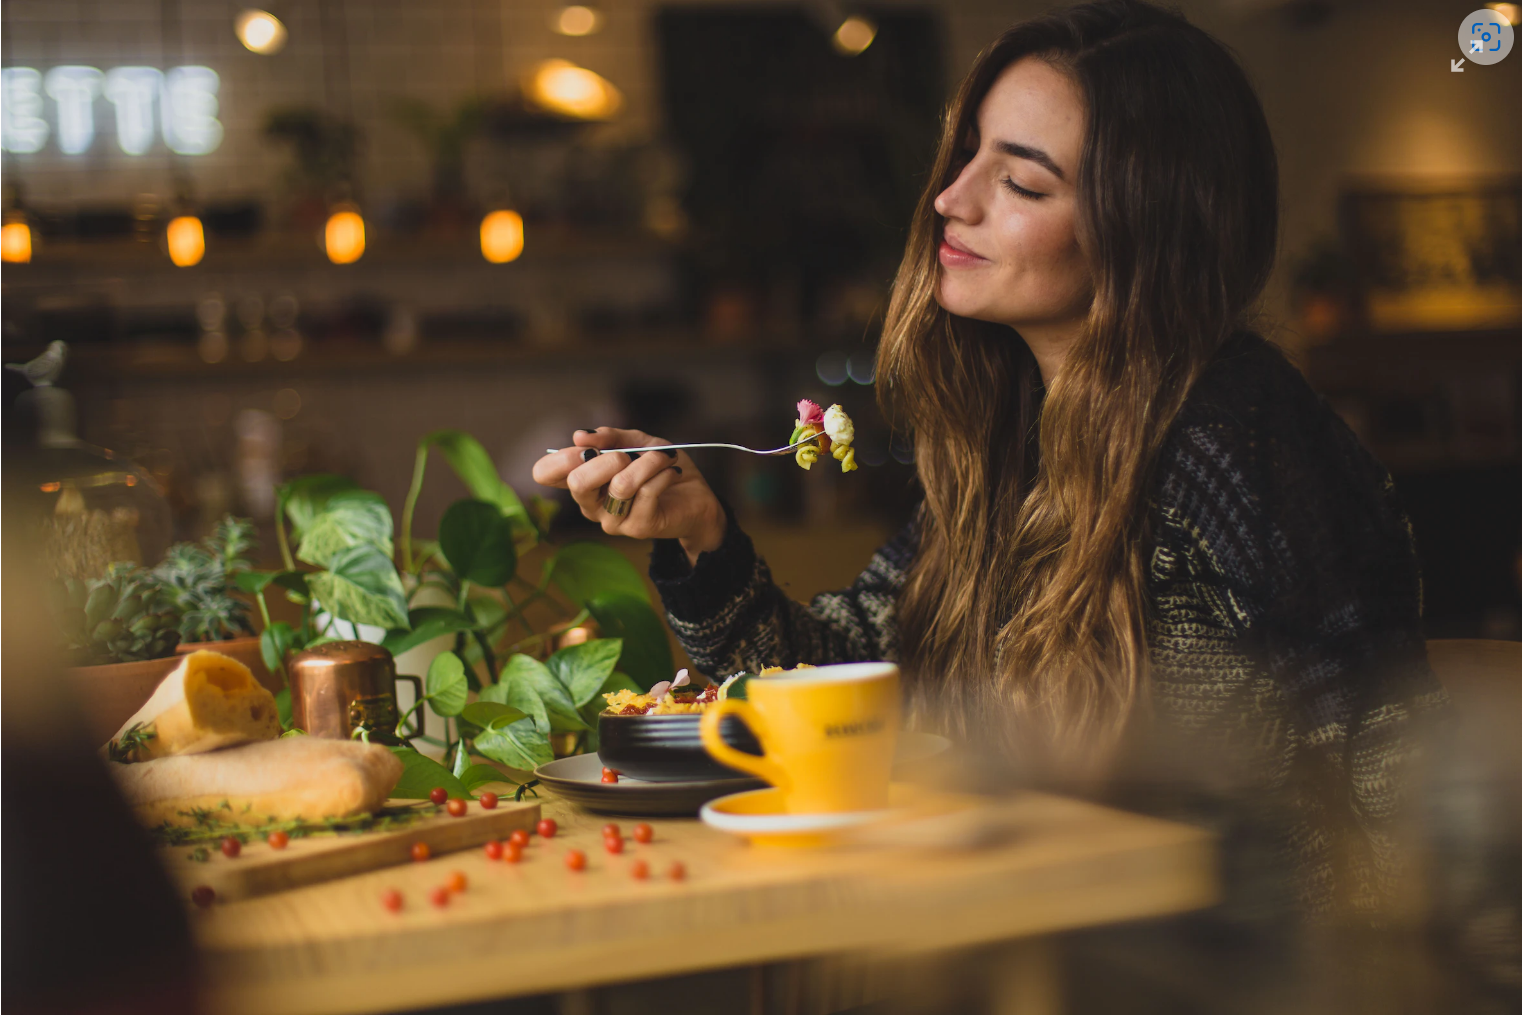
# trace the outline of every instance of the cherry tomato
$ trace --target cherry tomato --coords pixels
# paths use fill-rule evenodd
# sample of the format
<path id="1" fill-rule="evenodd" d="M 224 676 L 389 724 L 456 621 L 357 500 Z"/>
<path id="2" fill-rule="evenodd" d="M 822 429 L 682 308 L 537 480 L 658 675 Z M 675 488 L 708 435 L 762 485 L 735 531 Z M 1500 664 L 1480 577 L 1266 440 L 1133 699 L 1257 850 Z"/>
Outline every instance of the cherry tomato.
<path id="1" fill-rule="evenodd" d="M 565 862 L 567 867 L 573 871 L 580 871 L 585 869 L 587 861 L 586 855 L 582 850 L 576 849 L 572 849 L 567 852 L 565 856 Z"/>
<path id="2" fill-rule="evenodd" d="M 630 873 L 633 878 L 637 880 L 646 880 L 649 876 L 649 865 L 644 859 L 634 860 L 630 867 Z"/>
<path id="3" fill-rule="evenodd" d="M 430 891 L 429 898 L 431 903 L 435 906 L 441 908 L 446 907 L 449 903 L 451 894 L 449 890 L 446 886 L 438 886 Z"/>
<path id="4" fill-rule="evenodd" d="M 446 887 L 453 892 L 463 892 L 467 886 L 467 876 L 461 871 L 456 870 L 451 872 L 446 883 Z"/>
<path id="5" fill-rule="evenodd" d="M 271 831 L 267 837 L 267 841 L 271 848 L 278 850 L 284 850 L 289 842 L 289 837 L 288 833 L 282 830 Z"/>
<path id="6" fill-rule="evenodd" d="M 618 824 L 610 822 L 606 824 L 602 827 L 602 833 L 605 838 L 611 836 L 616 837 L 621 836 L 621 830 Z"/>
<path id="7" fill-rule="evenodd" d="M 512 840 L 507 843 L 504 850 L 504 858 L 507 862 L 516 864 L 521 861 L 523 853 L 523 845 L 516 840 Z"/>
<path id="8" fill-rule="evenodd" d="M 604 836 L 604 844 L 606 851 L 612 854 L 619 854 L 623 852 L 624 848 L 624 840 L 618 836 Z"/>
<path id="9" fill-rule="evenodd" d="M 234 837 L 229 836 L 222 839 L 220 845 L 221 852 L 228 858 L 235 858 L 240 855 L 242 844 L 240 840 Z"/>
<path id="10" fill-rule="evenodd" d="M 524 829 L 516 829 L 510 834 L 509 842 L 515 844 L 521 848 L 527 845 L 530 839 L 530 833 Z"/>
<path id="11" fill-rule="evenodd" d="M 538 834 L 542 837 L 546 838 L 550 838 L 555 836 L 558 830 L 558 826 L 555 820 L 550 818 L 540 819 L 536 826 Z"/>
<path id="12" fill-rule="evenodd" d="M 480 805 L 485 809 L 495 809 L 499 801 L 498 794 L 488 791 L 481 794 L 479 798 Z"/>
<path id="13" fill-rule="evenodd" d="M 618 783 L 619 779 L 618 773 L 608 769 L 604 769 L 601 778 L 601 782 L 607 784 L 614 784 Z"/>
<path id="14" fill-rule="evenodd" d="M 654 832 L 650 824 L 641 822 L 635 825 L 633 829 L 633 837 L 635 841 L 644 844 L 650 843 L 653 839 Z"/>
<path id="15" fill-rule="evenodd" d="M 425 842 L 418 841 L 412 844 L 410 851 L 412 860 L 416 862 L 423 862 L 429 860 L 431 856 L 431 847 Z"/>
<path id="16" fill-rule="evenodd" d="M 444 805 L 448 797 L 448 791 L 443 787 L 433 787 L 429 793 L 429 798 L 435 805 Z"/>
<path id="17" fill-rule="evenodd" d="M 680 881 L 685 879 L 687 872 L 684 864 L 680 861 L 673 861 L 668 869 L 668 875 L 672 881 Z"/>
<path id="18" fill-rule="evenodd" d="M 453 798 L 448 800 L 446 808 L 449 815 L 453 817 L 463 817 L 467 811 L 467 804 L 465 800 L 458 798 Z"/>
<path id="19" fill-rule="evenodd" d="M 393 888 L 384 891 L 381 895 L 381 901 L 383 906 L 388 910 L 392 912 L 398 912 L 402 909 L 403 903 L 403 895 L 397 890 Z"/>
<path id="20" fill-rule="evenodd" d="M 484 844 L 484 850 L 486 857 L 490 860 L 498 860 L 502 859 L 504 850 L 502 842 L 497 840 L 491 840 Z"/>
<path id="21" fill-rule="evenodd" d="M 215 899 L 215 891 L 209 886 L 202 885 L 194 888 L 191 894 L 192 901 L 198 906 L 203 908 L 211 906 Z"/>

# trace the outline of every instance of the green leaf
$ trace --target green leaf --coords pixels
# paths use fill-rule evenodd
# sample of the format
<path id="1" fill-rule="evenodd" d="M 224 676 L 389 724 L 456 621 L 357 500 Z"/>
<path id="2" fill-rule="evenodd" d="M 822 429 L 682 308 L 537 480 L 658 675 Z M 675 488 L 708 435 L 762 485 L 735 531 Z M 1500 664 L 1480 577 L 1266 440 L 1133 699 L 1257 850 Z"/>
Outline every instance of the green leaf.
<path id="1" fill-rule="evenodd" d="M 276 488 L 278 510 L 284 510 L 293 527 L 295 535 L 299 539 L 332 497 L 339 492 L 357 489 L 358 485 L 352 479 L 334 474 L 314 474 L 294 479 Z"/>
<path id="2" fill-rule="evenodd" d="M 388 557 L 392 555 L 392 517 L 384 499 L 377 493 L 358 489 L 337 492 L 327 500 L 320 511 L 310 520 L 301 536 L 296 554 L 298 559 L 325 568 L 334 556 L 346 549 L 361 545 L 371 545 Z"/>
<path id="3" fill-rule="evenodd" d="M 290 688 L 286 686 L 274 694 L 280 724 L 283 731 L 290 731 L 292 724 L 292 709 Z"/>
<path id="4" fill-rule="evenodd" d="M 465 706 L 460 714 L 467 721 L 485 729 L 495 725 L 499 726 L 525 718 L 526 713 L 517 708 L 491 700 L 479 700 Z M 489 688 L 482 691 L 483 699 L 486 692 Z"/>
<path id="5" fill-rule="evenodd" d="M 394 565 L 389 556 L 373 545 L 362 544 L 340 551 L 328 563 L 328 571 L 310 574 L 308 584 L 324 608 L 342 620 L 379 626 L 388 629 L 405 626 L 408 622 L 405 594 Z"/>
<path id="6" fill-rule="evenodd" d="M 514 664 L 511 659 L 503 671 L 503 679 L 483 689 L 478 696 L 480 702 L 500 703 L 523 713 L 534 720 L 537 728 L 548 734 L 552 727 L 548 711 L 544 702 L 533 686 L 531 681 L 506 679 Z"/>
<path id="7" fill-rule="evenodd" d="M 400 780 L 390 795 L 395 798 L 416 799 L 426 799 L 433 788 L 443 786 L 451 797 L 471 798 L 471 793 L 449 769 L 411 748 L 403 747 L 391 747 L 392 752 L 403 762 L 404 770 Z"/>
<path id="8" fill-rule="evenodd" d="M 410 630 L 399 628 L 389 631 L 382 642 L 382 646 L 396 656 L 438 637 L 469 629 L 475 626 L 471 619 L 460 611 L 444 607 L 419 607 L 409 611 Z"/>
<path id="9" fill-rule="evenodd" d="M 548 735 L 539 729 L 531 719 L 524 719 L 497 729 L 488 729 L 477 736 L 474 741 L 475 750 L 480 754 L 513 768 L 528 771 L 553 760 L 553 752 L 549 744 Z"/>
<path id="10" fill-rule="evenodd" d="M 618 550 L 599 542 L 579 541 L 563 546 L 546 565 L 553 582 L 577 605 L 585 604 L 598 594 L 625 593 L 649 601 L 643 577 L 630 561 Z"/>
<path id="11" fill-rule="evenodd" d="M 540 728 L 545 729 L 532 702 L 539 701 L 552 732 L 575 732 L 586 728 L 568 689 L 543 663 L 522 653 L 516 653 L 508 661 L 501 673 L 498 686 L 506 688 L 505 702 L 523 710 L 540 721 Z"/>
<path id="12" fill-rule="evenodd" d="M 505 585 L 516 571 L 517 559 L 511 524 L 495 505 L 483 500 L 462 499 L 454 503 L 445 512 L 439 525 L 439 543 L 444 556 L 457 576 L 483 586 Z"/>
<path id="13" fill-rule="evenodd" d="M 756 674 L 745 671 L 725 692 L 725 697 L 740 700 L 748 700 L 748 685 L 751 680 L 756 679 Z"/>
<path id="14" fill-rule="evenodd" d="M 425 695 L 437 714 L 448 717 L 460 715 L 466 703 L 468 686 L 462 660 L 452 652 L 444 652 L 435 658 L 429 668 L 425 684 L 426 690 Z"/>
<path id="15" fill-rule="evenodd" d="M 646 600 L 615 592 L 604 592 L 594 596 L 586 604 L 605 638 L 622 638 L 623 648 L 617 667 L 629 674 L 645 690 L 663 680 L 672 679 L 674 663 L 665 624 Z"/>
<path id="16" fill-rule="evenodd" d="M 532 530 L 532 524 L 520 499 L 512 488 L 502 480 L 490 456 L 475 438 L 459 430 L 439 430 L 425 436 L 419 444 L 438 449 L 474 497 L 495 504 L 502 515 L 513 520 L 513 524 Z"/>
<path id="17" fill-rule="evenodd" d="M 460 778 L 469 766 L 469 749 L 463 738 L 457 745 L 455 753 L 455 760 L 452 771 L 456 778 Z"/>
<path id="18" fill-rule="evenodd" d="M 269 625 L 260 636 L 261 657 L 267 669 L 271 672 L 284 672 L 284 661 L 295 647 L 296 635 L 289 622 L 278 621 Z"/>
<path id="19" fill-rule="evenodd" d="M 516 784 L 511 778 L 492 766 L 481 764 L 473 764 L 468 767 L 458 777 L 461 783 L 473 793 L 480 787 L 494 783 Z"/>
<path id="20" fill-rule="evenodd" d="M 281 572 L 269 571 L 244 570 L 237 573 L 234 578 L 237 587 L 242 591 L 251 595 L 256 595 L 263 591 L 275 578 Z"/>
<path id="21" fill-rule="evenodd" d="M 599 689 L 612 673 L 622 651 L 622 641 L 616 638 L 598 638 L 559 650 L 546 661 L 547 668 L 568 691 L 571 699 L 579 707 L 595 698 Z"/>

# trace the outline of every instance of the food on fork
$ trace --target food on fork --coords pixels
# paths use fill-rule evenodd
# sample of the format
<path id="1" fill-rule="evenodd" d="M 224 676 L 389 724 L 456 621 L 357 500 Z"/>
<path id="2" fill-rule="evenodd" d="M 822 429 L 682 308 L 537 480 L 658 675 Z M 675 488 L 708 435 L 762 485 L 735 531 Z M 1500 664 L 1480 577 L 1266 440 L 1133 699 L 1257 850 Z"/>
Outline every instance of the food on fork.
<path id="1" fill-rule="evenodd" d="M 810 437 L 818 438 L 812 443 L 799 447 L 795 453 L 795 460 L 804 470 L 811 468 L 821 451 L 830 452 L 841 464 L 843 473 L 857 469 L 854 457 L 854 425 L 840 404 L 833 404 L 826 412 L 809 399 L 802 399 L 797 403 L 798 415 L 793 433 L 788 442 L 792 444 Z"/>

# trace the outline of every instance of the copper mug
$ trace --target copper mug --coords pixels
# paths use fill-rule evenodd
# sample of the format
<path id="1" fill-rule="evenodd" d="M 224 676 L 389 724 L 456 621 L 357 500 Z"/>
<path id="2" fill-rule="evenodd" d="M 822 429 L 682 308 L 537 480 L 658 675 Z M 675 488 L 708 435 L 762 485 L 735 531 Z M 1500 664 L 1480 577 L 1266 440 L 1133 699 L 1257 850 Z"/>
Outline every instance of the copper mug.
<path id="1" fill-rule="evenodd" d="M 387 744 L 401 743 L 395 732 L 398 722 L 398 707 L 395 690 L 397 679 L 412 681 L 419 699 L 423 693 L 420 679 L 408 675 L 398 678 L 392 653 L 378 645 L 361 641 L 335 641 L 302 651 L 289 660 L 293 725 L 309 735 L 333 739 L 350 739 L 360 727 L 368 731 L 369 740 Z"/>

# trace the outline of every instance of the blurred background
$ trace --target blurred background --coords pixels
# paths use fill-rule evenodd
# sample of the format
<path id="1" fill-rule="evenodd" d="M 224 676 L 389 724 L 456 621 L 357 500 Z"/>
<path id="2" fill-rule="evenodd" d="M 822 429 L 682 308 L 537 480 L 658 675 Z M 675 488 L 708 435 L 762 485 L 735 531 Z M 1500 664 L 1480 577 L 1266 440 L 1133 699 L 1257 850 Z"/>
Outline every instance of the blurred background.
<path id="1" fill-rule="evenodd" d="M 777 446 L 789 433 L 798 397 L 842 404 L 858 423 L 858 473 L 722 453 L 698 460 L 796 599 L 850 582 L 912 504 L 913 455 L 876 412 L 872 358 L 891 282 L 947 97 L 982 46 L 1042 3 L 955 0 L 890 4 L 607 1 L 580 7 L 535 0 L 281 0 L 256 11 L 222 0 L 8 0 L 3 4 L 4 360 L 21 364 L 66 341 L 62 386 L 74 394 L 78 436 L 137 463 L 166 494 L 172 538 L 199 538 L 228 510 L 257 520 L 270 557 L 275 484 L 302 472 L 342 472 L 401 508 L 419 436 L 445 426 L 474 433 L 521 495 L 551 495 L 529 479 L 533 461 L 580 426 L 627 425 L 664 438 Z M 1456 27 L 1474 0 L 1190 0 L 1185 12 L 1236 49 L 1261 92 L 1281 152 L 1283 245 L 1261 320 L 1392 472 L 1411 512 L 1425 568 L 1429 637 L 1522 638 L 1522 138 L 1514 125 L 1522 58 L 1453 71 Z M 428 532 L 461 489 L 436 476 L 419 500 L 418 525 Z M 601 534 L 570 508 L 555 523 L 565 537 Z M 7 420 L 29 381 L 5 372 Z"/>

